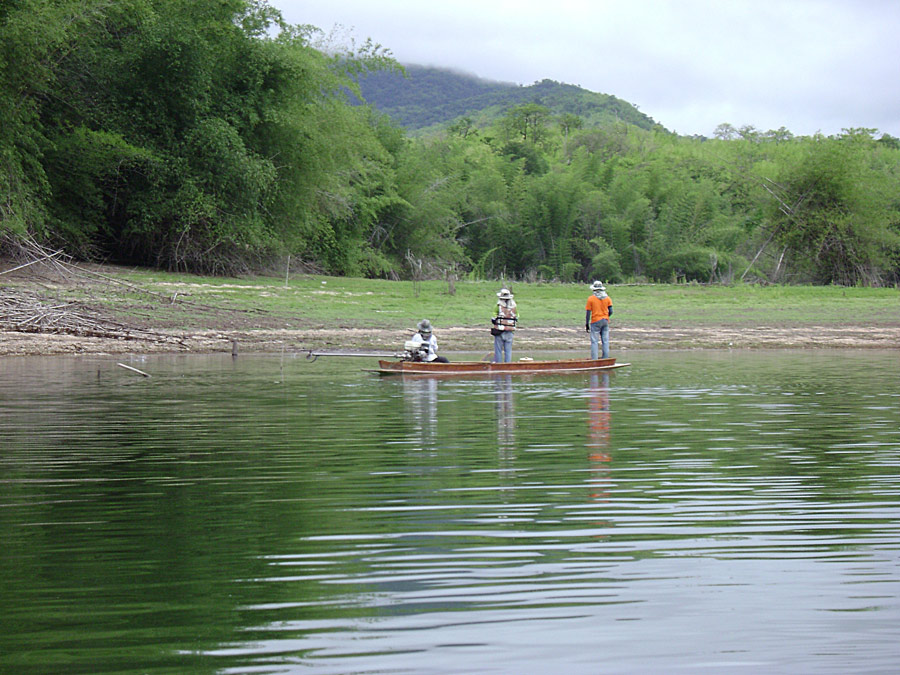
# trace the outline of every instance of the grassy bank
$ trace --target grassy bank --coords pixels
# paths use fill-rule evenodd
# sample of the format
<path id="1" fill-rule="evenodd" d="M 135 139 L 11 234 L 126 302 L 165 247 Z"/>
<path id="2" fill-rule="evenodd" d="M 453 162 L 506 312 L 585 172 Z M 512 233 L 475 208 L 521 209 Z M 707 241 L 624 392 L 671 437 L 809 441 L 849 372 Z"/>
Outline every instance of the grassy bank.
<path id="1" fill-rule="evenodd" d="M 445 350 L 487 349 L 492 344 L 488 329 L 500 284 L 495 282 L 406 282 L 300 275 L 290 277 L 210 278 L 119 268 L 78 266 L 0 274 L 0 355 L 121 352 L 230 350 L 236 340 L 243 350 L 263 351 L 331 347 L 395 349 L 425 316 L 433 322 Z M 900 348 L 900 289 L 688 285 L 611 286 L 608 290 L 614 302 L 613 341 L 614 349 L 853 348 Z M 577 349 L 584 346 L 584 304 L 590 292 L 586 284 L 511 284 L 522 316 L 516 349 Z M 0 261 L 0 273 L 13 267 Z"/>
<path id="2" fill-rule="evenodd" d="M 150 305 L 129 287 L 107 284 L 102 301 L 111 311 L 145 317 L 149 311 L 171 327 L 193 328 L 210 317 L 194 305 L 244 310 L 272 320 L 315 326 L 402 328 L 413 326 L 419 318 L 428 317 L 438 326 L 475 326 L 485 324 L 492 314 L 500 284 L 495 282 L 457 281 L 452 289 L 443 281 L 404 282 L 299 275 L 288 280 L 263 277 L 236 279 L 209 278 L 140 271 L 119 271 L 114 278 L 153 293 L 158 300 L 171 299 Z M 614 302 L 616 323 L 638 326 L 677 324 L 738 326 L 846 324 L 900 325 L 900 291 L 893 289 L 791 286 L 704 286 L 686 285 L 610 286 L 608 290 Z M 524 325 L 536 327 L 578 326 L 583 323 L 585 301 L 590 292 L 585 284 L 512 284 Z"/>

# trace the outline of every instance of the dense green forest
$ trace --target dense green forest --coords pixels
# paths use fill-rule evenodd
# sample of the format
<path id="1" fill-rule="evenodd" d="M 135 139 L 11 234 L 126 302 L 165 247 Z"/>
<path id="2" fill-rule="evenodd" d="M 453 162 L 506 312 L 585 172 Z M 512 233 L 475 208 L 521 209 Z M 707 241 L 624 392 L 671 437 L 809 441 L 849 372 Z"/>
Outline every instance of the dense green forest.
<path id="1" fill-rule="evenodd" d="M 264 0 L 0 0 L 0 239 L 8 249 L 28 240 L 83 258 L 224 275 L 301 265 L 330 274 L 412 279 L 451 277 L 622 281 L 661 280 L 800 282 L 881 285 L 900 283 L 900 140 L 873 129 L 848 129 L 836 136 L 795 137 L 786 129 L 767 131 L 721 124 L 712 138 L 677 137 L 620 99 L 547 80 L 530 87 L 473 87 L 461 111 L 448 106 L 462 91 L 440 95 L 428 87 L 435 103 L 394 94 L 398 108 L 417 119 L 415 135 L 372 105 L 357 105 L 376 78 L 404 71 L 379 44 L 326 45 L 323 33 L 313 26 L 290 26 Z"/>

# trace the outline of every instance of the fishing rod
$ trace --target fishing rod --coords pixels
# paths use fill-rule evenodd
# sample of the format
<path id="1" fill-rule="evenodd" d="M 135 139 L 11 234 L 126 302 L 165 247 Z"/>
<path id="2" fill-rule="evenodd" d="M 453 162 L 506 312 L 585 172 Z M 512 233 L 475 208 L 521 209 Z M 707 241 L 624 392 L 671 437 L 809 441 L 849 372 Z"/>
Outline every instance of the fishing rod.
<path id="1" fill-rule="evenodd" d="M 428 347 L 427 343 L 412 341 L 414 340 L 407 340 L 404 345 L 404 351 L 388 353 L 386 352 L 372 352 L 341 350 L 308 350 L 307 359 L 313 362 L 320 356 L 361 357 L 385 359 L 398 359 L 406 361 L 413 360 L 420 360 L 424 359 L 428 351 Z"/>
<path id="2" fill-rule="evenodd" d="M 368 352 L 341 350 L 315 350 L 309 349 L 306 358 L 314 362 L 318 357 L 323 356 L 353 357 L 376 358 L 402 358 L 407 355 L 404 353 Z"/>

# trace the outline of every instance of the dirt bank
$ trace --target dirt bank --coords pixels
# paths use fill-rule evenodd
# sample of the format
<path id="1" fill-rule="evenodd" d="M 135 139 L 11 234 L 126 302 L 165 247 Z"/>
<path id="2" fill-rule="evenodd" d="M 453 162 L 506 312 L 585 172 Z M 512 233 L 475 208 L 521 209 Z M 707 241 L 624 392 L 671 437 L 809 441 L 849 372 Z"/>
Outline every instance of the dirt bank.
<path id="1" fill-rule="evenodd" d="M 403 331 L 364 329 L 327 330 L 318 328 L 289 330 L 261 329 L 245 329 L 235 326 L 233 330 L 186 333 L 158 331 L 158 338 L 98 337 L 81 335 L 0 331 L 0 356 L 31 355 L 154 353 L 181 353 L 238 352 L 297 351 L 323 348 L 397 350 L 408 336 Z M 752 329 L 716 326 L 642 327 L 615 326 L 611 332 L 612 351 L 632 349 L 656 349 L 831 348 L 900 348 L 900 329 L 862 326 L 762 327 Z M 522 329 L 516 335 L 516 351 L 588 349 L 588 341 L 585 333 L 571 327 Z M 451 327 L 440 330 L 438 335 L 443 351 L 491 350 L 491 338 L 483 328 Z"/>

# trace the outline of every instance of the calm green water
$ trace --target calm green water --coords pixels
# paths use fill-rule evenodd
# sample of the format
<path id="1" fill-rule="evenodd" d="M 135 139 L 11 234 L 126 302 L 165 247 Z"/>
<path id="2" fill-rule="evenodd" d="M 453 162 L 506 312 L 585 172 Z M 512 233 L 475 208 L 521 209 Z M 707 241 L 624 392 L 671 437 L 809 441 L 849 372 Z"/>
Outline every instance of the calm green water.
<path id="1" fill-rule="evenodd" d="M 368 360 L 227 356 L 155 357 L 126 362 L 153 375 L 145 379 L 116 365 L 116 359 L 0 359 L 0 671 L 12 673 L 624 673 L 669 672 L 892 673 L 900 669 L 900 364 L 897 352 L 629 353 L 630 368 L 599 375 L 458 379 L 381 379 L 364 371 Z"/>

